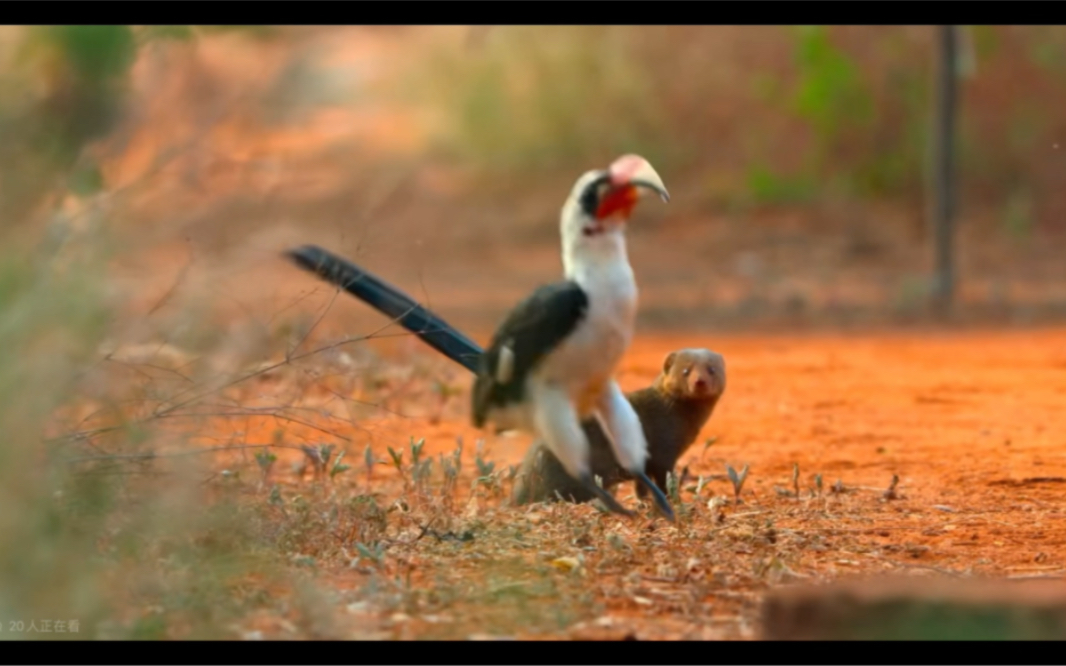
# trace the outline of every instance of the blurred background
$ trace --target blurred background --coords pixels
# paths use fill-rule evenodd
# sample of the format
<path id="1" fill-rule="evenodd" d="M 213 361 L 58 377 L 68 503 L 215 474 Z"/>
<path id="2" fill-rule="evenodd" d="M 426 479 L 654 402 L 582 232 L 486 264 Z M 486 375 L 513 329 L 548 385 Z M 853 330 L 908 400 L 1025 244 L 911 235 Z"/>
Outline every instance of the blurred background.
<path id="1" fill-rule="evenodd" d="M 497 442 L 498 467 L 466 425 L 465 374 L 430 352 L 381 363 L 380 345 L 427 351 L 409 336 L 340 346 L 382 328 L 385 318 L 281 260 L 282 249 L 315 242 L 376 272 L 482 340 L 516 299 L 561 274 L 557 214 L 576 177 L 627 152 L 649 158 L 673 196 L 639 206 L 630 228 L 630 254 L 641 289 L 639 333 L 675 329 L 696 345 L 718 346 L 706 332 L 921 325 L 945 320 L 934 308 L 934 156 L 939 27 L 418 27 L 0 26 L 0 358 L 0 619 L 4 624 L 80 618 L 87 637 L 229 637 L 250 608 L 294 624 L 280 635 L 332 638 L 320 594 L 336 596 L 362 637 L 371 600 L 389 618 L 449 589 L 430 576 L 398 588 L 405 559 L 383 554 L 387 541 L 444 505 L 449 520 L 478 520 L 478 498 L 495 508 L 522 442 Z M 851 401 L 815 403 L 805 379 L 783 381 L 776 352 L 754 337 L 723 349 L 749 379 L 734 384 L 720 461 L 762 462 L 753 485 L 783 479 L 801 447 L 824 452 L 803 460 L 806 475 L 853 469 L 859 447 L 877 461 L 859 466 L 896 487 L 896 442 L 904 440 L 927 489 L 944 485 L 945 449 L 914 447 L 919 428 L 944 447 L 984 445 L 1012 465 L 1043 465 L 1046 414 L 1058 408 L 1062 355 L 1046 340 L 1019 375 L 1015 337 L 991 357 L 981 341 L 942 347 L 958 364 L 933 367 L 918 357 L 874 382 L 861 363 L 884 364 L 879 352 L 859 351 L 860 363 L 842 371 L 833 351 L 795 352 L 806 378 L 833 372 L 844 396 L 862 379 L 870 391 L 897 391 L 897 413 Z M 957 33 L 955 298 L 947 322 L 1016 327 L 1066 319 L 1066 147 L 1066 27 L 960 27 Z M 500 618 L 507 632 L 532 626 L 521 596 L 508 616 L 483 555 L 470 570 L 426 539 L 408 547 L 422 565 L 458 579 L 452 599 L 489 600 L 469 620 L 477 632 Z M 987 396 L 1011 424 L 993 427 L 966 382 L 987 382 L 977 366 L 1008 382 Z M 573 594 L 536 616 L 552 626 L 568 626 L 588 595 L 573 581 Z M 753 564 L 724 540 L 709 557 L 746 581 Z M 318 591 L 304 575 L 317 560 L 340 577 Z M 663 355 L 651 347 L 632 381 L 651 381 Z M 688 558 L 685 548 L 649 540 L 645 556 Z M 421 488 L 436 453 L 443 481 L 438 495 Z M 554 518 L 532 530 L 552 549 L 578 540 L 544 531 Z M 844 436 L 825 426 L 835 414 L 855 416 Z M 551 584 L 540 598 L 557 602 L 552 565 L 536 570 Z M 976 474 L 960 477 L 971 496 L 985 491 Z M 747 637 L 753 605 L 745 599 L 739 628 Z M 996 519 L 1014 499 L 990 499 Z M 809 435 L 790 418 L 810 411 Z M 912 420 L 914 404 L 926 406 L 926 421 Z M 1016 557 L 1034 559 L 1026 541 Z"/>
<path id="2" fill-rule="evenodd" d="M 269 316 L 316 283 L 277 259 L 277 252 L 292 243 L 315 242 L 351 258 L 427 301 L 461 327 L 486 330 L 530 287 L 559 275 L 557 211 L 576 176 L 625 152 L 643 153 L 657 168 L 674 196 L 668 207 L 651 202 L 639 209 L 631 229 L 631 255 L 642 289 L 641 327 L 733 328 L 921 321 L 928 313 L 934 255 L 930 216 L 930 151 L 938 51 L 936 27 L 243 27 L 6 27 L 0 40 L 0 212 L 6 228 L 50 229 L 51 239 L 93 223 L 111 240 L 113 288 L 132 287 L 126 305 L 136 311 L 203 286 L 215 293 L 220 316 L 242 309 Z M 1066 27 L 964 27 L 959 31 L 957 318 L 1020 324 L 1066 315 L 1066 266 L 1060 255 L 1066 206 L 1063 105 L 1066 101 Z M 359 303 L 337 302 L 326 322 L 350 327 L 375 316 Z"/>

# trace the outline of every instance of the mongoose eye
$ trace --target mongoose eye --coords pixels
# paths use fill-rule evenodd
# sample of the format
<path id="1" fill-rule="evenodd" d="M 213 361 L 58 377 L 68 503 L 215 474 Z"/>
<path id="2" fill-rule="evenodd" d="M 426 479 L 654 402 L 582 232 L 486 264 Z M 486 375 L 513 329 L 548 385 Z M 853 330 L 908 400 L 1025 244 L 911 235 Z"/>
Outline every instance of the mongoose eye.
<path id="1" fill-rule="evenodd" d="M 707 366 L 707 370 L 710 375 L 713 376 L 716 374 L 715 369 L 713 366 Z"/>
<path id="2" fill-rule="evenodd" d="M 682 371 L 683 376 L 687 376 L 690 374 L 691 368 L 687 367 Z"/>

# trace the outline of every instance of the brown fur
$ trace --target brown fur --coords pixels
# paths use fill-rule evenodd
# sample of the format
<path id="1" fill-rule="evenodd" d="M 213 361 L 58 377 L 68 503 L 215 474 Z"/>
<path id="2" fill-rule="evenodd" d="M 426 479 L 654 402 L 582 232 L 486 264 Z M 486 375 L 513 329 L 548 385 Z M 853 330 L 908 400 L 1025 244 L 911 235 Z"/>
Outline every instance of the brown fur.
<path id="1" fill-rule="evenodd" d="M 660 488 L 665 490 L 667 473 L 673 471 L 678 460 L 690 447 L 709 418 L 725 390 L 726 378 L 724 358 L 718 353 L 704 349 L 684 349 L 670 353 L 664 361 L 663 370 L 652 386 L 629 393 L 627 397 L 640 418 L 649 448 L 645 472 Z M 518 473 L 512 499 L 517 504 L 554 500 L 561 496 L 565 501 L 588 502 L 594 497 L 569 475 L 544 443 L 538 440 L 529 448 Z M 601 477 L 605 490 L 633 478 L 617 464 L 607 438 L 597 422 L 590 420 L 582 424 L 590 445 L 590 463 L 593 473 Z M 646 488 L 638 484 L 637 495 L 642 498 L 647 496 Z"/>

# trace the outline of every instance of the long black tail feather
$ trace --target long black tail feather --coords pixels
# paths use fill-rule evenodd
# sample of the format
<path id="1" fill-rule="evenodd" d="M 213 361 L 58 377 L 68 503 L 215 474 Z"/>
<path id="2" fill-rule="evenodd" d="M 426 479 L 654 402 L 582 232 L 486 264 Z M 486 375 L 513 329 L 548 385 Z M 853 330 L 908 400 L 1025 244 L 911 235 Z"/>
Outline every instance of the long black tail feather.
<path id="1" fill-rule="evenodd" d="M 483 349 L 449 324 L 416 302 L 403 292 L 349 261 L 315 245 L 305 245 L 286 251 L 285 255 L 299 266 L 349 293 L 392 319 L 448 358 L 475 373 Z"/>

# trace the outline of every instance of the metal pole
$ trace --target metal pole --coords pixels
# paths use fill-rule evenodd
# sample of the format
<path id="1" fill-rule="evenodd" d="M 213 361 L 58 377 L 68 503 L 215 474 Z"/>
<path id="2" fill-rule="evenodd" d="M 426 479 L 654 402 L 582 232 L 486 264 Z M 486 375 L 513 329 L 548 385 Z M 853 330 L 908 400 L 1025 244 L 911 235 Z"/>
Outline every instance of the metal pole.
<path id="1" fill-rule="evenodd" d="M 939 53 L 937 70 L 933 181 L 934 187 L 934 205 L 933 220 L 934 226 L 936 275 L 933 294 L 935 307 L 941 313 L 946 313 L 952 306 L 955 288 L 954 232 L 955 192 L 954 155 L 954 144 L 956 120 L 957 92 L 956 88 L 958 49 L 958 26 L 938 26 Z"/>

